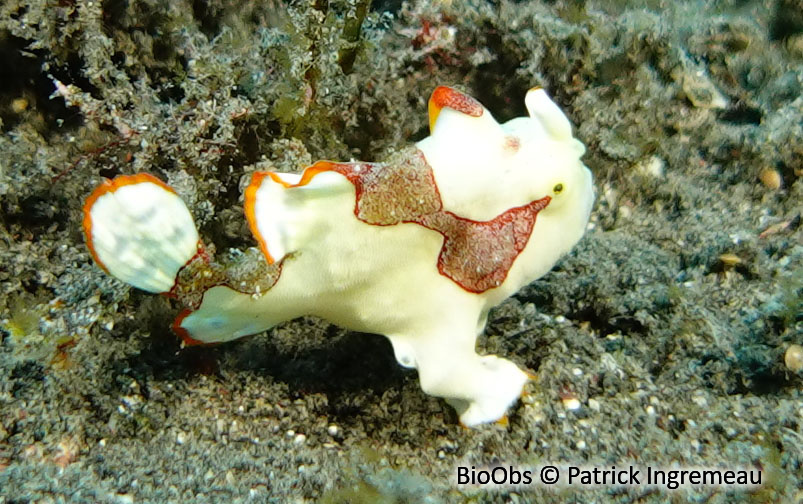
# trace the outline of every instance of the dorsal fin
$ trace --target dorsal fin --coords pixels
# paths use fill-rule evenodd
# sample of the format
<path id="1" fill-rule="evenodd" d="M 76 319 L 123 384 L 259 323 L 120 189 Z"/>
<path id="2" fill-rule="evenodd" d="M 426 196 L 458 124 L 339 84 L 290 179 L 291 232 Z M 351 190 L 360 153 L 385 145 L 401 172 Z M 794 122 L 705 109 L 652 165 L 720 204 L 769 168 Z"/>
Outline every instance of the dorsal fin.
<path id="1" fill-rule="evenodd" d="M 271 172 L 255 172 L 250 183 L 245 192 L 245 200 L 244 211 L 251 231 L 258 243 L 268 263 L 272 264 L 303 245 L 304 240 L 309 238 L 307 230 L 319 217 L 316 212 L 325 211 L 327 197 L 353 192 L 353 185 L 339 174 L 332 178 L 326 176 L 326 172 L 333 171 L 339 163 L 328 161 L 319 161 L 305 169 L 302 174 Z"/>
<path id="2" fill-rule="evenodd" d="M 471 117 L 478 117 L 482 116 L 484 112 L 484 108 L 478 101 L 471 97 L 452 88 L 445 86 L 438 86 L 433 92 L 429 100 L 428 107 L 430 134 L 434 133 L 437 121 L 443 108 L 448 108 L 456 111 Z"/>

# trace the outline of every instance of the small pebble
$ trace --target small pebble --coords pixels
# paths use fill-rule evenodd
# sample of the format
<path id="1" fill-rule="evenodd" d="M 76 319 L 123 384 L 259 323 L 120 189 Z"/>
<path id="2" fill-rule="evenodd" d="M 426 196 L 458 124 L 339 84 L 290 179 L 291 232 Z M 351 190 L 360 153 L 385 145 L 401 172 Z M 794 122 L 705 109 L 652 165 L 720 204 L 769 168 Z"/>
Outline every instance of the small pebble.
<path id="1" fill-rule="evenodd" d="M 778 170 L 771 168 L 763 168 L 759 173 L 758 177 L 764 186 L 770 189 L 775 190 L 780 189 L 782 185 L 782 177 Z"/>
<path id="2" fill-rule="evenodd" d="M 732 267 L 742 263 L 743 262 L 741 258 L 735 254 L 731 253 L 725 253 L 718 257 L 719 261 L 726 267 Z"/>
<path id="3" fill-rule="evenodd" d="M 114 502 L 121 504 L 132 504 L 135 502 L 134 497 L 132 494 L 115 494 L 115 497 Z"/>
<path id="4" fill-rule="evenodd" d="M 15 114 L 19 114 L 25 111 L 28 107 L 29 103 L 26 98 L 16 98 L 11 102 L 11 106 L 12 110 Z"/>
<path id="5" fill-rule="evenodd" d="M 791 344 L 787 349 L 784 356 L 784 361 L 787 368 L 794 373 L 798 373 L 803 371 L 803 346 L 795 344 Z"/>
<path id="6" fill-rule="evenodd" d="M 641 175 L 659 179 L 664 177 L 665 169 L 665 161 L 661 158 L 657 156 L 651 156 L 651 157 L 638 163 L 635 167 L 636 171 L 640 173 Z"/>

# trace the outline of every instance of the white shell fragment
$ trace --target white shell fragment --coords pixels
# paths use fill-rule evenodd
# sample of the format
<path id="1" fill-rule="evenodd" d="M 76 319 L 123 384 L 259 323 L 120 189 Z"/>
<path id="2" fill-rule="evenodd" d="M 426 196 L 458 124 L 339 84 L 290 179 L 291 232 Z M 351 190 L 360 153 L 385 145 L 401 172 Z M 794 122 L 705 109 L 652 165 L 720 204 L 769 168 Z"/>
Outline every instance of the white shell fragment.
<path id="1" fill-rule="evenodd" d="M 88 199 L 84 209 L 84 227 L 89 248 L 97 262 L 113 276 L 140 289 L 154 293 L 169 292 L 173 287 L 177 273 L 196 253 L 199 237 L 191 215 L 181 198 L 168 186 L 154 177 L 146 174 L 138 174 L 131 176 L 123 176 L 102 183 Z"/>

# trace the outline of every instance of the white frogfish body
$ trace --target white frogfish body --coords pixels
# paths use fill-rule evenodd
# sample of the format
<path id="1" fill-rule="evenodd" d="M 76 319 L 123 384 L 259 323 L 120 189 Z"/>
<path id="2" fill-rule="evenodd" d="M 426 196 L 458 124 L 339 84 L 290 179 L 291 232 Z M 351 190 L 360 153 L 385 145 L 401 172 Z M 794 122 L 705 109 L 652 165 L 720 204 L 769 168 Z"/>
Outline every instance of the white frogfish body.
<path id="1" fill-rule="evenodd" d="M 508 359 L 475 353 L 476 338 L 484 328 L 489 309 L 548 271 L 584 234 L 594 197 L 591 172 L 579 161 L 585 147 L 572 136 L 568 119 L 540 88 L 531 90 L 524 99 L 529 115 L 500 125 L 478 101 L 448 87 L 435 89 L 429 104 L 431 136 L 379 163 L 319 161 L 300 174 L 257 171 L 245 193 L 245 215 L 265 260 L 252 267 L 216 263 L 201 242 L 182 200 L 168 187 L 150 175 L 121 176 L 98 187 L 85 204 L 84 228 L 93 257 L 111 274 L 139 288 L 176 297 L 188 307 L 174 322 L 174 330 L 190 343 L 218 343 L 257 333 L 299 316 L 314 315 L 351 330 L 383 334 L 391 340 L 398 363 L 418 370 L 423 391 L 443 398 L 457 410 L 462 423 L 468 426 L 499 420 L 521 394 L 529 375 Z"/>

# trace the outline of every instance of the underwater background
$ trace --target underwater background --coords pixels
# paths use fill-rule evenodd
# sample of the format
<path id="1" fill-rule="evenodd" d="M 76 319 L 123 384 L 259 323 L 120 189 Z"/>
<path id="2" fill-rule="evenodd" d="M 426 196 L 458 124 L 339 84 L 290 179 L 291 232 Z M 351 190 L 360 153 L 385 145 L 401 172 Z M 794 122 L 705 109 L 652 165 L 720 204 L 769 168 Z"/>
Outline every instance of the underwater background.
<path id="1" fill-rule="evenodd" d="M 803 179 L 803 4 L 800 0 L 660 1 L 454 1 L 420 2 L 341 0 L 239 2 L 127 0 L 4 1 L 0 8 L 0 502 L 666 502 L 803 502 Z M 102 178 L 145 171 L 167 180 L 187 202 L 205 239 L 221 250 L 255 246 L 242 215 L 242 188 L 255 170 L 297 171 L 318 159 L 377 160 L 427 135 L 427 98 L 437 85 L 454 86 L 477 98 L 501 121 L 525 114 L 523 96 L 533 86 L 543 86 L 569 117 L 587 150 L 583 161 L 594 173 L 597 197 L 588 232 L 578 246 L 549 273 L 494 309 L 477 350 L 503 356 L 537 373 L 507 424 L 464 429 L 449 405 L 420 391 L 416 373 L 397 366 L 390 343 L 378 336 L 348 332 L 319 319 L 304 318 L 223 346 L 184 348 L 169 328 L 177 309 L 169 300 L 137 291 L 103 273 L 92 261 L 81 230 L 82 202 Z M 485 489 L 455 487 L 457 465 L 544 464 L 760 467 L 765 484 L 750 492 L 708 487 L 669 493 L 642 488 Z"/>

